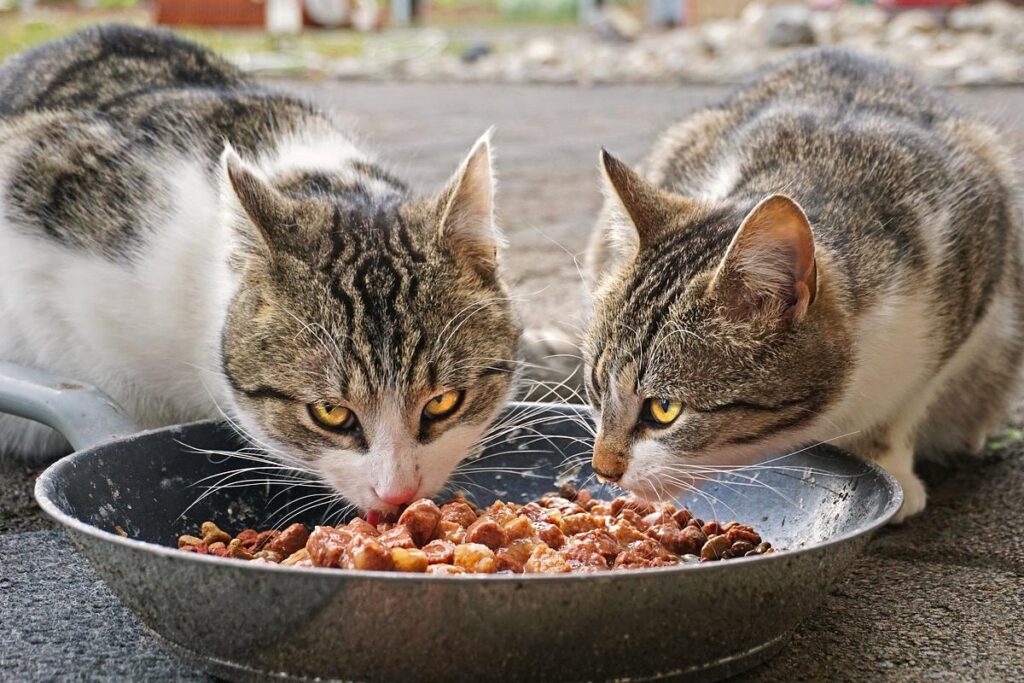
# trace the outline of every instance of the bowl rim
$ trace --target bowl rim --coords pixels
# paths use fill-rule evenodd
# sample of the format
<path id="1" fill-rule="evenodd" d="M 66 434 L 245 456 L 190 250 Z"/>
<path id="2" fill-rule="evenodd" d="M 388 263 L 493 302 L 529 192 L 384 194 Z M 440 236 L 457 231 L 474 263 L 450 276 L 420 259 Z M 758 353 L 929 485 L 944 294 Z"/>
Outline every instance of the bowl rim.
<path id="1" fill-rule="evenodd" d="M 242 571 L 268 571 L 315 577 L 333 576 L 337 580 L 355 579 L 377 581 L 422 582 L 438 582 L 448 585 L 484 582 L 504 584 L 535 581 L 634 580 L 649 577 L 676 575 L 682 572 L 712 572 L 735 566 L 747 566 L 751 563 L 783 562 L 802 555 L 820 552 L 862 536 L 872 534 L 891 520 L 903 503 L 903 490 L 896 478 L 877 464 L 830 444 L 817 444 L 841 456 L 854 459 L 884 483 L 889 495 L 888 504 L 879 515 L 857 528 L 821 542 L 759 556 L 734 558 L 726 562 L 709 562 L 617 571 L 585 573 L 529 574 L 471 574 L 449 575 L 312 567 L 296 567 L 238 561 L 234 559 L 183 552 L 170 546 L 125 537 L 89 524 L 61 510 L 51 494 L 60 484 L 62 474 L 77 463 L 107 452 L 111 446 L 145 437 L 157 437 L 197 427 L 219 425 L 224 422 L 213 420 L 201 420 L 143 431 L 69 454 L 48 466 L 37 478 L 33 491 L 36 502 L 47 515 L 67 529 L 102 542 L 111 543 L 130 550 L 166 558 L 170 561 L 209 563 Z M 533 402 L 513 402 L 508 407 L 532 407 L 580 413 L 587 411 L 586 407 L 567 404 L 549 404 Z"/>

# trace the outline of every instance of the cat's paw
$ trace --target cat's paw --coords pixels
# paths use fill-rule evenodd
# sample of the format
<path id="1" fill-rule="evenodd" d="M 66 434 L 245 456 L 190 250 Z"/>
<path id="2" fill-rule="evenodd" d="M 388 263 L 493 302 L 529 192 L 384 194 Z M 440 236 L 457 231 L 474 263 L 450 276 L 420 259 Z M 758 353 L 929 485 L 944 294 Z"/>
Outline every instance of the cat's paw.
<path id="1" fill-rule="evenodd" d="M 904 499 L 901 507 L 889 523 L 894 524 L 902 524 L 906 519 L 923 511 L 926 507 L 927 495 L 923 482 L 912 472 L 891 472 L 903 488 Z"/>

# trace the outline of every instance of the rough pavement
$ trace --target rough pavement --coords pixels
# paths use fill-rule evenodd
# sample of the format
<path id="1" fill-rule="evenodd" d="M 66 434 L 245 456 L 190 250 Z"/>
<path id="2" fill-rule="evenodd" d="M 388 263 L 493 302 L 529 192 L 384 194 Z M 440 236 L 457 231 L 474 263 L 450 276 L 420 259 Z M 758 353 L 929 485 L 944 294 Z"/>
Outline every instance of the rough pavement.
<path id="1" fill-rule="evenodd" d="M 927 511 L 901 528 L 882 531 L 834 592 L 799 630 L 783 653 L 742 681 L 995 681 L 1019 679 L 1024 666 L 1024 446 L 1015 431 L 985 460 L 968 460 L 923 470 L 931 496 Z M 511 245 L 506 262 L 528 324 L 578 324 L 583 301 L 574 256 L 580 254 L 600 202 L 596 170 L 597 150 L 602 144 L 629 161 L 638 161 L 659 130 L 702 103 L 720 97 L 724 90 L 707 87 L 613 87 L 586 89 L 569 87 L 349 84 L 322 83 L 289 86 L 342 113 L 397 170 L 424 190 L 440 187 L 479 134 L 494 123 L 500 184 L 500 213 Z M 46 521 L 31 502 L 32 469 L 0 464 L 0 680 L 100 679 L 131 680 L 209 680 L 160 649 Z M 956 92 L 953 96 L 967 108 L 1001 123 L 1008 143 L 1024 148 L 1023 90 L 986 89 Z"/>

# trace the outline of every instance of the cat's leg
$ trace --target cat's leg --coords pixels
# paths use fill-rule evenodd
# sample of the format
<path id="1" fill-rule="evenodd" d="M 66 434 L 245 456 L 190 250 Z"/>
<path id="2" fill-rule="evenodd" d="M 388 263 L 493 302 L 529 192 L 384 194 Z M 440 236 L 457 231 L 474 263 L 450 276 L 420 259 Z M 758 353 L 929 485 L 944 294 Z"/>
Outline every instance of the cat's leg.
<path id="1" fill-rule="evenodd" d="M 983 450 L 986 440 L 1005 420 L 1019 381 L 1019 369 L 1022 353 L 1022 341 L 1015 334 L 1000 334 L 988 339 L 968 362 L 962 363 L 962 370 L 948 379 L 936 398 L 920 431 L 918 454 L 923 457 L 938 458 L 955 455 L 978 454 Z"/>
<path id="2" fill-rule="evenodd" d="M 908 518 L 923 511 L 927 502 L 927 494 L 923 483 L 914 471 L 915 442 L 917 410 L 911 410 L 910 414 L 901 416 L 898 420 L 886 427 L 874 430 L 862 436 L 851 448 L 860 455 L 873 461 L 892 475 L 901 485 L 904 495 L 903 505 L 890 523 L 901 524 Z"/>

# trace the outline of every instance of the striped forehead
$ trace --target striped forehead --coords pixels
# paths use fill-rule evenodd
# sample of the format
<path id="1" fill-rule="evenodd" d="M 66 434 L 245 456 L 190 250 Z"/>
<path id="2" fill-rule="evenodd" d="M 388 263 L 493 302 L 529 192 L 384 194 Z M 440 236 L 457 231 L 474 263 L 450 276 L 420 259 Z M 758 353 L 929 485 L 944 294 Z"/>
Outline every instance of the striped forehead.
<path id="1" fill-rule="evenodd" d="M 595 371 L 604 373 L 627 359 L 634 359 L 639 365 L 637 375 L 642 377 L 649 361 L 649 354 L 665 333 L 668 321 L 685 327 L 687 320 L 674 320 L 668 310 L 681 299 L 693 279 L 714 269 L 721 260 L 742 219 L 743 212 L 734 208 L 723 208 L 711 212 L 699 221 L 684 228 L 641 252 L 624 274 L 606 305 L 606 315 L 612 316 L 605 321 L 594 364 Z"/>

